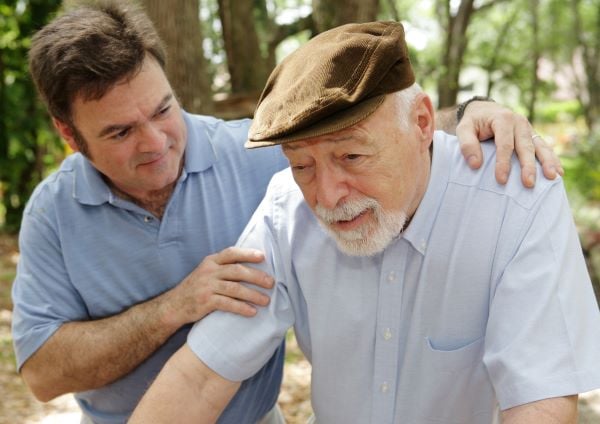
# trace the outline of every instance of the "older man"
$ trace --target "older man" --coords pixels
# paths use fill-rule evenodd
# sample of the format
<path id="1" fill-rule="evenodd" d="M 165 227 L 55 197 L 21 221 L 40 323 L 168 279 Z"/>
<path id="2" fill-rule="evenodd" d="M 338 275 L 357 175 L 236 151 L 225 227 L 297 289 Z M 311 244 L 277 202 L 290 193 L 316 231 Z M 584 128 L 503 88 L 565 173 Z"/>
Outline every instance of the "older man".
<path id="1" fill-rule="evenodd" d="M 240 239 L 239 245 L 264 250 L 267 260 L 259 268 L 275 276 L 277 286 L 268 292 L 272 302 L 251 319 L 216 311 L 193 328 L 186 344 L 167 364 L 133 415 L 133 422 L 213 422 L 242 382 L 261 368 L 281 342 L 288 328 L 293 325 L 301 348 L 312 364 L 312 403 L 318 423 L 421 423 L 428 422 L 493 423 L 501 416 L 504 422 L 575 422 L 577 393 L 600 387 L 600 318 L 561 180 L 542 180 L 532 189 L 525 189 L 513 178 L 503 187 L 493 179 L 494 148 L 485 145 L 485 167 L 475 172 L 463 163 L 456 138 L 434 130 L 434 113 L 430 99 L 415 85 L 400 23 L 379 23 L 345 25 L 316 37 L 286 59 L 272 74 L 259 104 L 247 146 L 257 147 L 281 144 L 292 168 L 275 175 L 262 203 Z"/>
<path id="2" fill-rule="evenodd" d="M 290 326 L 294 326 L 301 348 L 313 365 L 312 400 L 317 421 L 325 423 L 460 422 L 494 423 L 501 414 L 504 422 L 575 421 L 577 394 L 600 386 L 600 320 L 561 180 L 543 181 L 527 190 L 512 179 L 506 187 L 498 185 L 493 176 L 493 148 L 485 147 L 487 167 L 475 172 L 463 164 L 457 142 L 445 133 L 434 133 L 432 103 L 414 82 L 400 23 L 374 23 L 341 27 L 318 36 L 285 60 L 272 74 L 258 106 L 247 147 L 281 145 L 292 167 L 273 178 L 266 196 L 238 243 L 265 251 L 267 262 L 260 268 L 276 277 L 270 305 L 252 319 L 216 312 L 193 328 L 186 346 L 169 362 L 134 414 L 134 422 L 167 421 L 174 417 L 214 421 L 242 381 L 259 369 L 276 349 Z"/>

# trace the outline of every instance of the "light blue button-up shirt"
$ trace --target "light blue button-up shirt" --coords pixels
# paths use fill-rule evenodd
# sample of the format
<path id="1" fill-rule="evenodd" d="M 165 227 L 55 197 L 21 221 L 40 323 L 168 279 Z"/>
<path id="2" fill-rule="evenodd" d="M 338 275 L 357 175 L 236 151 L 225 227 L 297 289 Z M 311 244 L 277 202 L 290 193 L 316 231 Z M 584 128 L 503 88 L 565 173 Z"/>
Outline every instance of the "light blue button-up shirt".
<path id="1" fill-rule="evenodd" d="M 600 317 L 561 180 L 547 181 L 540 174 L 535 189 L 522 188 L 518 164 L 514 161 L 511 179 L 506 186 L 499 185 L 494 178 L 494 146 L 484 144 L 485 166 L 473 171 L 463 161 L 456 138 L 436 132 L 430 181 L 425 195 L 407 230 L 380 254 L 372 257 L 346 257 L 316 221 L 287 169 L 273 178 L 264 200 L 241 237 L 238 245 L 263 249 L 269 259 L 262 268 L 276 276 L 277 282 L 269 307 L 250 319 L 217 312 L 194 326 L 188 337 L 188 344 L 207 365 L 226 378 L 239 381 L 254 373 L 277 347 L 290 326 L 294 326 L 299 345 L 312 364 L 312 405 L 319 423 L 492 423 L 498 419 L 499 410 L 546 398 L 574 394 L 600 387 Z"/>
<path id="2" fill-rule="evenodd" d="M 136 304 L 154 297 L 178 284 L 208 255 L 234 244 L 262 198 L 272 174 L 288 165 L 279 149 L 244 150 L 250 120 L 226 122 L 212 118 L 184 114 L 188 137 L 184 168 L 161 220 L 135 204 L 114 196 L 94 167 L 79 154 L 72 155 L 64 161 L 59 170 L 38 186 L 26 208 L 20 234 L 21 255 L 13 288 L 13 338 L 19 368 L 65 322 L 97 319 L 117 314 Z M 131 373 L 107 386 L 74 395 L 85 415 L 96 423 L 124 423 L 147 388 L 170 356 L 184 343 L 191 324 L 183 328 Z M 253 423 L 272 407 L 278 395 L 283 352 L 279 351 L 270 364 L 254 379 L 244 384 L 243 392 L 232 404 L 221 421 L 228 423 Z"/>

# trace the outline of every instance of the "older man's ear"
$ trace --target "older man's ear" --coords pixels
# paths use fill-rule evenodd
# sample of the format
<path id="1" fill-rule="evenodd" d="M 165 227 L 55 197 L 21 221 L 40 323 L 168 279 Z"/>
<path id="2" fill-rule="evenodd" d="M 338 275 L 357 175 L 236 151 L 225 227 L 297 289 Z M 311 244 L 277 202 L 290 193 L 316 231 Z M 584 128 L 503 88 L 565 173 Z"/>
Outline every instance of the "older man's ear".
<path id="1" fill-rule="evenodd" d="M 435 113 L 430 97 L 424 93 L 420 93 L 415 100 L 414 113 L 419 132 L 422 149 L 424 150 L 428 149 L 432 141 L 435 128 Z"/>

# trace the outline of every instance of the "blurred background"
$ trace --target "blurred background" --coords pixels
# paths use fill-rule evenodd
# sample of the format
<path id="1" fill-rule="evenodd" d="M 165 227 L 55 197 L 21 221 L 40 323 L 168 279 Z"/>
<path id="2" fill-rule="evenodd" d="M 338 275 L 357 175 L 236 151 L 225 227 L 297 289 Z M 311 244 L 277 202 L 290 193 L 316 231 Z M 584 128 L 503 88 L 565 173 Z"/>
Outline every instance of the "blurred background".
<path id="1" fill-rule="evenodd" d="M 344 23 L 377 20 L 397 20 L 404 23 L 418 81 L 431 96 L 439 109 L 450 107 L 475 95 L 486 95 L 527 116 L 537 130 L 560 156 L 566 173 L 564 177 L 597 298 L 600 294 L 600 0 L 297 0 L 138 0 L 146 9 L 165 42 L 169 55 L 168 76 L 184 108 L 191 112 L 214 115 L 227 119 L 250 117 L 267 77 L 276 63 L 315 34 Z M 22 211 L 33 188 L 70 153 L 55 132 L 27 74 L 27 53 L 32 34 L 73 0 L 0 0 L 0 388 L 0 423 L 78 422 L 71 399 L 66 396 L 44 406 L 29 396 L 15 371 L 10 334 L 11 309 L 10 290 L 18 257 L 17 237 Z M 302 422 L 310 412 L 308 384 L 310 368 L 298 352 L 291 333 L 286 382 L 280 401 L 290 423 Z M 579 422 L 600 422 L 600 395 L 595 394 L 581 400 L 582 411 L 592 411 Z"/>

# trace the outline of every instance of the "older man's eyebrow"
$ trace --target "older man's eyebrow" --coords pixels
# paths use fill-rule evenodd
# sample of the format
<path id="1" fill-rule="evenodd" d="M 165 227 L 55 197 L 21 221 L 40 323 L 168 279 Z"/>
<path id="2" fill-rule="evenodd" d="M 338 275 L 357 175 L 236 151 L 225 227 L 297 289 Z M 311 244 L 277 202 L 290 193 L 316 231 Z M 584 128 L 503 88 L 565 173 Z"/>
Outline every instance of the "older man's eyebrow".
<path id="1" fill-rule="evenodd" d="M 281 144 L 283 151 L 293 151 L 307 146 L 317 142 L 326 142 L 337 143 L 346 141 L 351 140 L 359 144 L 368 144 L 367 140 L 353 135 L 358 130 L 348 130 L 341 134 L 334 136 L 325 135 L 318 138 L 318 140 L 315 139 L 307 141 L 302 140 Z"/>
<path id="2" fill-rule="evenodd" d="M 98 134 L 98 137 L 101 138 L 111 134 L 119 132 L 135 126 L 136 122 L 125 122 L 127 123 L 114 124 L 108 125 L 102 128 Z M 159 113 L 173 98 L 173 93 L 167 93 L 162 99 L 158 105 L 153 112 L 153 116 Z"/>

